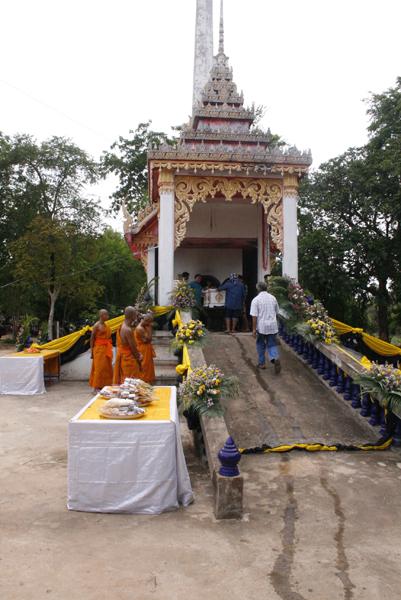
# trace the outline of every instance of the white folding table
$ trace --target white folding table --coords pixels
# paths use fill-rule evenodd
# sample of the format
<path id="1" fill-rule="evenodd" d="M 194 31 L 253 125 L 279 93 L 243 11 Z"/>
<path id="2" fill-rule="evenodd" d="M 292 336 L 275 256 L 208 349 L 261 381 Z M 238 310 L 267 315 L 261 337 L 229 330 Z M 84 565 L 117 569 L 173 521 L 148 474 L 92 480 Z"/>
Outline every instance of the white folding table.
<path id="1" fill-rule="evenodd" d="M 188 506 L 193 500 L 191 485 L 183 452 L 177 407 L 175 387 L 160 387 L 155 389 L 160 399 L 155 410 L 165 418 L 151 417 L 151 409 L 146 419 L 128 420 L 112 420 L 99 417 L 94 409 L 101 401 L 97 395 L 74 417 L 70 420 L 68 427 L 68 500 L 67 505 L 70 510 L 86 511 L 90 512 L 156 514 L 176 509 L 181 505 Z"/>

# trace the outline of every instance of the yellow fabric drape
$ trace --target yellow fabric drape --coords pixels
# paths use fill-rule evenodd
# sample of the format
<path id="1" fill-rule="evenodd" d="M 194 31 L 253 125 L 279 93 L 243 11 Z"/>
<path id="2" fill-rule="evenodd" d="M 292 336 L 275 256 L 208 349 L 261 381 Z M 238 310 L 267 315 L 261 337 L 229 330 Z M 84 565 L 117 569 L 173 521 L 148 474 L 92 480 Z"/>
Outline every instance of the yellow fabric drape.
<path id="1" fill-rule="evenodd" d="M 190 358 L 187 345 L 185 343 L 183 346 L 183 354 L 182 363 L 176 366 L 176 371 L 179 375 L 183 376 L 186 374 L 190 374 L 192 370 L 191 367 Z M 183 326 L 182 318 L 181 317 L 180 312 L 177 308 L 173 322 L 173 326 L 177 328 L 177 325 L 180 330 Z"/>
<path id="2" fill-rule="evenodd" d="M 164 315 L 172 311 L 173 311 L 174 307 L 172 306 L 155 306 L 150 309 L 153 313 L 156 318 L 160 316 Z"/>
<path id="3" fill-rule="evenodd" d="M 190 374 L 192 370 L 191 367 L 190 359 L 188 349 L 186 344 L 184 344 L 183 349 L 183 357 L 182 362 L 181 364 L 176 366 L 176 372 L 180 375 Z"/>
<path id="4" fill-rule="evenodd" d="M 390 343 L 380 340 L 380 339 L 366 333 L 362 333 L 362 338 L 366 345 L 374 351 L 383 356 L 392 356 L 396 355 L 401 356 L 401 349 L 394 345 Z"/>
<path id="5" fill-rule="evenodd" d="M 401 348 L 398 347 L 392 344 L 381 340 L 367 333 L 361 328 L 355 328 L 334 319 L 331 320 L 336 331 L 339 335 L 347 333 L 360 333 L 365 344 L 371 349 L 382 356 L 401 356 Z"/>
<path id="6" fill-rule="evenodd" d="M 85 326 L 80 330 L 41 345 L 37 344 L 32 344 L 32 346 L 41 350 L 47 349 L 48 350 L 56 350 L 63 353 L 70 349 L 80 338 L 80 337 L 93 330 L 91 326 Z M 120 315 L 105 322 L 110 328 L 113 334 L 120 327 L 124 320 L 124 315 Z M 174 308 L 171 306 L 155 306 L 150 309 L 156 317 L 166 314 Z"/>
<path id="7" fill-rule="evenodd" d="M 175 313 L 175 316 L 172 322 L 173 326 L 173 327 L 177 327 L 180 329 L 182 328 L 183 324 L 179 310 L 177 309 Z"/>
<path id="8" fill-rule="evenodd" d="M 337 320 L 332 318 L 331 320 L 334 327 L 337 333 L 341 335 L 347 333 L 362 333 L 364 329 L 360 328 L 355 328 L 341 322 Z"/>
<path id="9" fill-rule="evenodd" d="M 92 327 L 86 326 L 78 331 L 70 334 L 66 336 L 61 337 L 41 345 L 37 344 L 32 344 L 32 346 L 41 350 L 45 349 L 52 350 L 56 350 L 63 353 L 70 349 L 80 338 L 88 332 L 92 330 Z"/>

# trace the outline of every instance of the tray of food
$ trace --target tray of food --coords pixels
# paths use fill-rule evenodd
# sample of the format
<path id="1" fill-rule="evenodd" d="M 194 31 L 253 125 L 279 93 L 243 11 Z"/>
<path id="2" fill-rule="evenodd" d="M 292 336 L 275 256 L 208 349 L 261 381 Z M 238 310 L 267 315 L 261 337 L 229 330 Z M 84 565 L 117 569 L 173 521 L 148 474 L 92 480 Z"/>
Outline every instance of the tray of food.
<path id="1" fill-rule="evenodd" d="M 99 408 L 99 413 L 102 417 L 110 419 L 138 419 L 144 417 L 146 413 L 145 409 L 139 406 L 136 402 L 129 399 L 113 398 L 105 402 L 105 404 Z"/>

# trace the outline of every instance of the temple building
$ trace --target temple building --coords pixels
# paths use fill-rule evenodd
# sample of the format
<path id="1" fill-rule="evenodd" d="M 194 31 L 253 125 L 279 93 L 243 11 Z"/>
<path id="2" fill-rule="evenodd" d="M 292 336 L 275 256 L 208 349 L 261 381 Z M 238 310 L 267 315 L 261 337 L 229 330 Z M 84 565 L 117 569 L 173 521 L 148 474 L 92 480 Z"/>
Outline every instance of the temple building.
<path id="1" fill-rule="evenodd" d="M 221 8 L 218 52 L 213 58 L 213 25 L 212 18 L 213 0 L 197 0 L 193 97 L 193 107 L 191 120 L 181 130 L 176 146 L 164 145 L 148 152 L 149 184 L 149 204 L 134 220 L 125 218 L 125 236 L 135 256 L 143 262 L 150 280 L 157 276 L 157 303 L 168 304 L 171 291 L 179 273 L 186 271 L 193 277 L 195 273 L 209 274 L 222 281 L 232 272 L 241 273 L 250 290 L 271 270 L 271 256 L 281 254 L 283 274 L 295 279 L 298 275 L 297 204 L 299 179 L 308 171 L 312 161 L 310 152 L 301 152 L 297 148 L 278 144 L 272 133 L 262 131 L 255 126 L 255 110 L 245 106 L 243 94 L 238 92 L 224 47 L 223 2 Z"/>

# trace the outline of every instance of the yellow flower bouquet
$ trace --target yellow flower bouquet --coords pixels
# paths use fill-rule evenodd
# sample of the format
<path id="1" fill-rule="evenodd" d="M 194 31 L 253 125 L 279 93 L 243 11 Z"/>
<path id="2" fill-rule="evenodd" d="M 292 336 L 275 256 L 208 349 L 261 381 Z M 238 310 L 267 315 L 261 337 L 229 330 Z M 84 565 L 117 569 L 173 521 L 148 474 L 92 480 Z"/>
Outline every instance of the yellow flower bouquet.
<path id="1" fill-rule="evenodd" d="M 185 324 L 179 328 L 176 334 L 175 339 L 173 342 L 173 347 L 178 348 L 182 348 L 186 343 L 190 346 L 199 345 L 203 344 L 205 340 L 207 335 L 207 331 L 203 323 L 199 320 L 192 320 Z"/>

